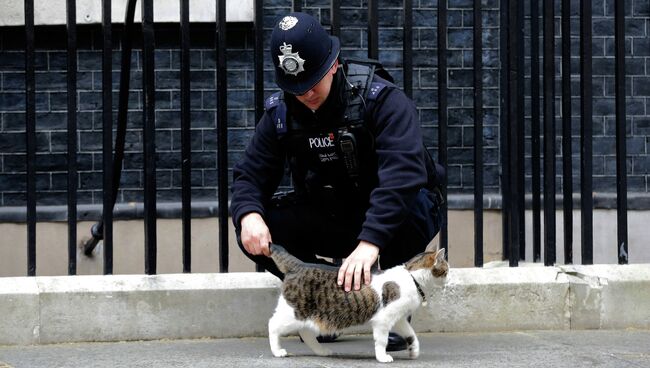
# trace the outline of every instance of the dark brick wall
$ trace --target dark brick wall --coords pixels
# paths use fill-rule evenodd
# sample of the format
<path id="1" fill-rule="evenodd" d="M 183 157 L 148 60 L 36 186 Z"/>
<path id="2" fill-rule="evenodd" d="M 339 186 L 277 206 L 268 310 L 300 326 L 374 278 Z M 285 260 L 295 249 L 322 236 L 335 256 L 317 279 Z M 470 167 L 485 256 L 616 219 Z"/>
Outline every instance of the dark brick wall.
<path id="1" fill-rule="evenodd" d="M 65 29 L 59 26 L 37 29 L 37 183 L 39 204 L 64 204 L 66 199 L 66 97 Z M 449 187 L 451 193 L 470 193 L 473 189 L 472 143 L 473 139 L 472 86 L 472 0 L 449 0 Z M 3 27 L 0 31 L 0 206 L 19 206 L 25 204 L 24 63 L 22 29 Z M 648 192 L 650 124 L 647 114 L 650 109 L 650 12 L 647 0 L 627 1 L 628 145 L 629 191 Z M 193 200 L 216 201 L 216 101 L 214 25 L 195 24 L 192 33 L 192 169 Z M 158 196 L 159 201 L 178 201 L 180 197 L 180 116 L 178 26 L 158 25 L 156 29 L 156 101 Z M 81 26 L 79 30 L 78 76 L 79 130 L 79 199 L 81 203 L 101 203 L 101 29 L 97 26 Z M 596 191 L 615 192 L 613 94 L 613 1 L 594 1 L 594 182 Z M 239 160 L 254 128 L 254 106 L 253 35 L 251 24 L 228 24 L 228 82 L 229 166 Z M 437 158 L 437 79 L 436 0 L 414 1 L 414 99 L 418 107 L 426 144 Z M 484 0 L 484 87 L 485 104 L 484 131 L 486 192 L 499 192 L 499 1 Z M 119 201 L 129 202 L 142 200 L 142 107 L 140 50 L 134 52 L 127 149 Z M 401 0 L 380 1 L 380 58 L 395 77 L 402 84 Z M 347 1 L 342 10 L 342 42 L 344 55 L 365 56 L 367 15 L 364 1 Z M 578 19 L 571 24 L 574 38 L 573 80 L 574 107 L 574 182 L 579 184 L 579 116 Z M 265 4 L 265 41 L 268 45 L 270 30 L 279 17 L 289 11 L 291 1 L 267 0 Z M 303 9 L 317 16 L 329 27 L 329 1 L 310 0 L 303 3 Z M 116 25 L 113 82 L 115 108 L 117 103 L 120 28 Z M 275 91 L 269 57 L 265 61 L 265 96 Z M 561 163 L 558 158 L 558 181 L 561 185 Z M 135 48 L 141 36 L 135 35 Z M 558 119 L 558 133 L 562 130 Z"/>

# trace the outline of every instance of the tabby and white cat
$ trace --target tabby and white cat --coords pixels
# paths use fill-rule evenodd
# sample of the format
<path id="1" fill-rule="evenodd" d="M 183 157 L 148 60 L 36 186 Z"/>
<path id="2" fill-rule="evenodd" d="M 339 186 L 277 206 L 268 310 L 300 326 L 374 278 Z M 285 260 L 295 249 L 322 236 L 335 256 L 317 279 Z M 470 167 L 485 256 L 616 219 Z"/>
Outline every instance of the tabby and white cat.
<path id="1" fill-rule="evenodd" d="M 280 346 L 280 337 L 297 331 L 305 342 L 317 355 L 326 356 L 332 354 L 315 339 L 318 334 L 331 334 L 345 328 L 370 322 L 373 332 L 376 359 L 380 362 L 392 362 L 393 358 L 386 351 L 389 329 L 406 338 L 410 358 L 414 359 L 419 356 L 419 343 L 414 331 L 407 319 L 424 302 L 426 297 L 423 290 L 435 283 L 443 284 L 448 271 L 448 265 L 444 258 L 445 250 L 441 249 L 434 252 L 424 252 L 414 257 L 404 265 L 394 267 L 373 275 L 370 285 L 363 285 L 359 291 L 346 292 L 337 283 L 338 268 L 324 265 L 305 263 L 294 257 L 279 245 L 271 244 L 271 256 L 278 267 L 285 275 L 279 300 L 274 314 L 269 321 L 269 337 L 271 350 L 275 357 L 284 357 L 288 352 Z"/>

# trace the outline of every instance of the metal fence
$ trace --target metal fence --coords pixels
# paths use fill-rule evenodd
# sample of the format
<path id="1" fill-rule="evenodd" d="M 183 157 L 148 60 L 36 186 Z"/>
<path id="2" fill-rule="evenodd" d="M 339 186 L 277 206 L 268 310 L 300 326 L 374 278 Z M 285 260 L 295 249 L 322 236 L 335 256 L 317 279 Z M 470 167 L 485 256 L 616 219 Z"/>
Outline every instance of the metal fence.
<path id="1" fill-rule="evenodd" d="M 533 254 L 535 263 L 541 260 L 541 212 L 543 207 L 544 230 L 544 265 L 556 264 L 555 196 L 555 53 L 554 0 L 543 0 L 542 28 L 543 36 L 543 96 L 540 96 L 539 33 L 539 1 L 500 0 L 501 102 L 501 140 L 503 255 L 515 267 L 525 254 L 524 117 L 524 54 L 524 6 L 530 6 L 531 48 L 531 144 L 533 235 Z M 102 0 L 103 70 L 103 219 L 93 229 L 94 240 L 85 245 L 88 253 L 101 238 L 103 242 L 104 274 L 113 273 L 113 210 L 122 165 L 128 96 L 130 52 L 123 53 L 116 137 L 112 136 L 112 49 L 111 0 Z M 582 264 L 593 263 L 592 135 L 591 38 L 591 0 L 580 0 L 580 69 L 581 109 L 580 136 L 581 168 L 580 194 Z M 228 207 L 228 191 L 226 41 L 225 0 L 216 0 L 216 13 L 217 141 L 219 224 L 219 271 L 228 272 Z M 34 0 L 25 0 L 25 64 L 27 181 L 28 275 L 36 275 L 36 169 Z M 625 117 L 624 1 L 615 1 L 615 19 L 616 151 L 618 231 L 617 253 L 619 264 L 627 263 L 626 153 Z M 192 166 L 190 151 L 190 41 L 189 0 L 180 0 L 181 75 L 182 209 L 182 259 L 184 272 L 191 272 L 191 217 L 190 170 Z M 483 266 L 483 128 L 482 1 L 473 0 L 474 170 L 475 267 Z M 562 131 L 564 235 L 565 263 L 572 263 L 572 196 L 570 80 L 570 1 L 563 0 L 561 10 L 562 48 Z M 144 158 L 155 156 L 155 104 L 153 0 L 141 0 L 144 111 L 143 116 Z M 68 274 L 76 275 L 77 229 L 77 169 L 76 72 L 67 73 L 68 93 Z M 438 128 L 438 162 L 447 167 L 447 38 L 447 0 L 437 0 Z M 156 196 L 155 159 L 144 159 L 144 194 L 145 274 L 156 274 Z M 263 113 L 264 87 L 263 0 L 254 0 L 255 115 L 258 121 Z M 403 90 L 412 97 L 413 65 L 413 0 L 403 0 Z M 68 71 L 77 71 L 76 0 L 67 0 L 67 39 Z M 378 0 L 368 0 L 367 57 L 378 58 Z M 130 51 L 136 0 L 129 0 L 125 17 L 125 28 L 122 49 Z M 331 0 L 331 34 L 340 35 L 340 0 Z M 448 230 L 445 226 L 440 233 L 440 246 L 448 248 Z M 293 0 L 293 10 L 301 11 L 301 1 Z M 115 138 L 115 154 L 111 149 Z M 541 180 L 543 156 L 543 187 Z"/>

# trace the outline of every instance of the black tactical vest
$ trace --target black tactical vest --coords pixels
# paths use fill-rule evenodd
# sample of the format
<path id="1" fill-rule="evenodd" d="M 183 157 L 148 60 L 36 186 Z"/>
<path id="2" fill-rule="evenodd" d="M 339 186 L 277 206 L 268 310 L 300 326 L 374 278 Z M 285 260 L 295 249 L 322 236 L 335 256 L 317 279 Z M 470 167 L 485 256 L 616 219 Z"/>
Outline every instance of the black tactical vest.
<path id="1" fill-rule="evenodd" d="M 334 191 L 336 197 L 367 203 L 371 191 L 378 183 L 374 133 L 366 122 L 366 104 L 376 99 L 385 88 L 397 88 L 391 83 L 392 79 L 376 60 L 355 59 L 343 62 L 344 77 L 336 91 L 331 91 L 339 94 L 343 103 L 338 116 L 333 116 L 326 122 L 303 118 L 302 121 L 288 111 L 287 103 L 282 92 L 271 95 L 265 102 L 265 109 L 274 121 L 278 138 L 286 148 L 288 162 L 294 188 L 297 193 L 318 197 L 325 191 Z M 430 187 L 437 185 L 436 167 L 429 155 L 425 154 Z M 372 81 L 375 74 L 385 80 Z"/>

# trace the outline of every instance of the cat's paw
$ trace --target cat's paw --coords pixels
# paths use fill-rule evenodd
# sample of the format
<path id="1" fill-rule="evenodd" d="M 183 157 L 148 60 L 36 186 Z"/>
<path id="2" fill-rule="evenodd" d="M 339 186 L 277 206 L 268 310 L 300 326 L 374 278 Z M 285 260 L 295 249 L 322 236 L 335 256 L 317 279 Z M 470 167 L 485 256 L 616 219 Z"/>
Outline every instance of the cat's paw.
<path id="1" fill-rule="evenodd" d="M 412 359 L 417 359 L 419 356 L 420 354 L 419 349 L 420 348 L 411 346 L 410 348 L 409 346 L 409 358 Z"/>
<path id="2" fill-rule="evenodd" d="M 272 351 L 273 355 L 278 358 L 285 357 L 288 355 L 287 351 L 284 349 L 280 349 L 278 350 Z"/>
<path id="3" fill-rule="evenodd" d="M 376 358 L 380 363 L 388 363 L 393 362 L 393 358 L 391 355 L 387 354 L 382 354 L 384 355 L 377 355 Z"/>

